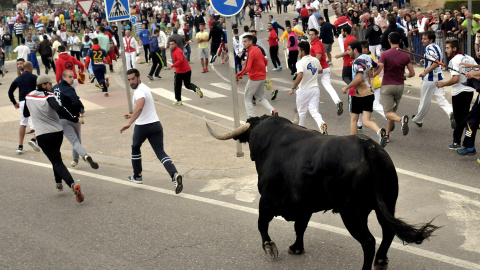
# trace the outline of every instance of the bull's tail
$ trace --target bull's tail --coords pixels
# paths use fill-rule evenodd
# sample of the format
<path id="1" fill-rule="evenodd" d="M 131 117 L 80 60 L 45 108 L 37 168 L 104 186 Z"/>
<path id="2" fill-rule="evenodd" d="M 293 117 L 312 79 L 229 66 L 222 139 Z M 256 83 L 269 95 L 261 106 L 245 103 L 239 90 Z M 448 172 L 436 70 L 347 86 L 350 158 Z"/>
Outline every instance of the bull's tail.
<path id="1" fill-rule="evenodd" d="M 374 177 L 374 187 L 377 205 L 376 209 L 377 215 L 381 215 L 395 235 L 401 239 L 405 245 L 412 243 L 421 244 L 424 240 L 429 238 L 439 227 L 432 225 L 433 220 L 424 224 L 416 226 L 411 225 L 399 219 L 394 217 L 395 205 L 398 193 L 396 194 L 389 194 L 393 187 L 388 187 L 389 183 L 393 183 L 383 178 L 388 177 L 397 177 L 393 164 L 378 164 L 379 157 L 387 162 L 392 162 L 387 153 L 382 153 L 378 145 L 370 145 L 367 149 L 372 170 Z M 393 173 L 388 171 L 390 166 L 393 170 Z M 385 201 L 383 195 L 385 194 L 387 201 Z M 398 187 L 398 182 L 394 184 Z"/>

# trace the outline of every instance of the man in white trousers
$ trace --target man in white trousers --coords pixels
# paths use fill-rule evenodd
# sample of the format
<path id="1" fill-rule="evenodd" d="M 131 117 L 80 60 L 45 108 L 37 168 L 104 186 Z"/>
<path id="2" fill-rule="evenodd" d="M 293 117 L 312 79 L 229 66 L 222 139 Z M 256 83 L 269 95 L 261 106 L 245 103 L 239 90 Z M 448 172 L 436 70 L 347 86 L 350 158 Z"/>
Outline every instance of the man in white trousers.
<path id="1" fill-rule="evenodd" d="M 139 54 L 139 49 L 137 41 L 131 35 L 131 31 L 126 29 L 125 34 L 125 35 L 123 39 L 125 51 L 126 60 L 127 70 L 129 70 L 136 67 L 135 59 Z"/>
<path id="2" fill-rule="evenodd" d="M 296 92 L 296 102 L 299 118 L 298 124 L 301 126 L 305 126 L 305 120 L 307 111 L 308 110 L 316 122 L 321 133 L 327 135 L 327 125 L 318 111 L 320 94 L 318 82 L 318 75 L 322 70 L 320 62 L 317 58 L 310 55 L 310 45 L 304 41 L 299 43 L 298 47 L 299 49 L 299 54 L 301 58 L 296 64 L 297 72 L 298 74 L 293 86 L 289 93 L 292 95 Z"/>
<path id="3" fill-rule="evenodd" d="M 320 71 L 317 77 L 331 97 L 333 101 L 337 107 L 337 115 L 341 115 L 343 112 L 343 104 L 341 100 L 332 85 L 330 79 L 330 75 L 331 71 L 327 62 L 325 48 L 323 44 L 318 37 L 319 32 L 315 29 L 310 29 L 309 34 L 310 40 L 311 40 L 310 44 L 311 46 L 310 51 L 310 55 L 316 58 L 320 61 L 322 73 Z"/>
<path id="4" fill-rule="evenodd" d="M 439 105 L 445 112 L 449 118 L 452 128 L 455 128 L 455 120 L 452 107 L 445 98 L 444 88 L 438 88 L 435 83 L 443 81 L 443 75 L 441 67 L 437 63 L 431 62 L 434 61 L 443 62 L 443 53 L 440 47 L 435 44 L 435 34 L 432 30 L 426 32 L 422 33 L 422 44 L 426 47 L 424 57 L 432 61 L 424 60 L 425 71 L 420 74 L 419 77 L 423 78 L 421 87 L 420 102 L 417 114 L 412 116 L 412 120 L 418 127 L 422 127 L 424 119 L 429 109 L 432 97 L 434 94 Z"/>

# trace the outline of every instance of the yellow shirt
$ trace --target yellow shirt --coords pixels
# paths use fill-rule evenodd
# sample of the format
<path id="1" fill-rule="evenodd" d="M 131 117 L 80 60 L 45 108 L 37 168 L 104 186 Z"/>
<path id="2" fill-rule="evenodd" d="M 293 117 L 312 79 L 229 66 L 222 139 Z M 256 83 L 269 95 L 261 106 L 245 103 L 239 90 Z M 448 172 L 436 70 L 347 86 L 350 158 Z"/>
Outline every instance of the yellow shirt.
<path id="1" fill-rule="evenodd" d="M 200 32 L 196 34 L 196 38 L 207 39 L 208 39 L 209 35 L 209 33 L 205 32 Z M 203 49 L 203 48 L 207 48 L 208 46 L 208 41 L 203 41 L 205 42 L 201 42 L 198 44 L 198 48 Z"/>
<path id="2" fill-rule="evenodd" d="M 40 19 L 45 26 L 46 26 L 48 19 L 46 15 L 42 15 L 40 18 Z"/>
<path id="3" fill-rule="evenodd" d="M 373 85 L 372 85 L 374 89 L 377 89 L 381 87 L 382 86 L 381 81 L 379 78 L 378 74 L 373 80 Z M 369 55 L 372 59 L 373 60 L 375 61 L 374 55 L 370 54 Z M 373 74 L 375 71 L 375 69 L 372 69 Z"/>
<path id="4" fill-rule="evenodd" d="M 61 24 L 65 24 L 65 19 L 63 14 L 59 14 L 61 15 L 59 16 Z"/>
<path id="5" fill-rule="evenodd" d="M 292 32 L 293 30 L 297 35 L 304 36 L 304 33 L 303 32 L 298 30 L 294 28 L 292 28 Z M 286 32 L 285 30 L 279 40 L 282 41 L 286 38 L 287 38 L 288 34 L 287 30 Z"/>

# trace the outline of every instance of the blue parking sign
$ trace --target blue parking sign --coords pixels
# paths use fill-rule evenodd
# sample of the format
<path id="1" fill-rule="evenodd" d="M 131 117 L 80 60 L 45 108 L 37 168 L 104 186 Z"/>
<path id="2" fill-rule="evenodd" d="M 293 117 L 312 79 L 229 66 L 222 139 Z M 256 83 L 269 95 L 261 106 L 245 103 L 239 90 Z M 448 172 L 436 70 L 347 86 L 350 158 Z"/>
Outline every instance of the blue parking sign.
<path id="1" fill-rule="evenodd" d="M 245 0 L 211 0 L 210 2 L 212 5 L 215 11 L 216 11 L 220 14 L 227 17 L 233 16 L 240 12 L 245 4 Z"/>
<path id="2" fill-rule="evenodd" d="M 130 18 L 129 9 L 129 1 L 127 0 L 105 0 L 105 4 L 107 13 L 107 20 L 108 22 L 112 22 L 124 20 L 129 20 Z"/>

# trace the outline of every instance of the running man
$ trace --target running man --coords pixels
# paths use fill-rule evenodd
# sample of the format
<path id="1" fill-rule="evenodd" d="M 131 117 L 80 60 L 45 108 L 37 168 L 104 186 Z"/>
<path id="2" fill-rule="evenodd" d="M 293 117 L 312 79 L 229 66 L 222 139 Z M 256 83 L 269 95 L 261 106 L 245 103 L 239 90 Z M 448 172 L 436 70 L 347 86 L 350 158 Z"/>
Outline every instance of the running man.
<path id="1" fill-rule="evenodd" d="M 173 105 L 182 105 L 181 95 L 182 87 L 182 81 L 186 88 L 196 92 L 201 99 L 203 96 L 203 94 L 199 87 L 192 83 L 191 82 L 191 69 L 186 57 L 181 49 L 177 45 L 176 40 L 171 40 L 169 43 L 172 53 L 172 59 L 174 63 L 166 69 L 170 70 L 175 67 L 175 77 L 174 81 L 175 97 L 176 101 L 173 102 Z"/>
<path id="2" fill-rule="evenodd" d="M 422 34 L 422 42 L 425 47 L 425 52 L 424 57 L 430 60 L 424 60 L 425 71 L 418 76 L 422 79 L 420 98 L 420 101 L 417 114 L 412 116 L 412 120 L 418 127 L 422 127 L 424 119 L 429 109 L 432 97 L 434 94 L 439 105 L 446 113 L 450 120 L 452 129 L 454 129 L 456 125 L 452 107 L 445 98 L 445 92 L 443 87 L 439 89 L 436 85 L 436 82 L 443 82 L 443 73 L 441 67 L 436 63 L 431 62 L 436 61 L 443 63 L 443 54 L 440 47 L 435 43 L 436 34 L 432 31 L 428 31 L 423 33 Z"/>
<path id="3" fill-rule="evenodd" d="M 74 76 L 72 70 L 65 70 L 62 75 L 61 82 L 53 87 L 53 92 L 56 96 L 60 105 L 66 109 L 74 116 L 78 118 L 83 118 L 84 107 L 73 86 Z M 75 123 L 68 120 L 60 114 L 59 115 L 60 123 L 64 131 L 64 135 L 73 146 L 72 155 L 73 159 L 71 163 L 72 168 L 78 166 L 79 156 L 85 161 L 94 169 L 98 169 L 99 167 L 87 153 L 81 144 L 81 125 L 85 123 Z"/>
<path id="4" fill-rule="evenodd" d="M 160 30 L 159 29 L 155 29 L 154 31 L 154 35 L 151 37 L 149 45 L 150 51 L 150 59 L 151 57 L 153 63 L 150 71 L 148 75 L 146 76 L 151 80 L 153 80 L 153 75 L 155 75 L 155 78 L 161 79 L 160 73 L 164 65 L 162 58 L 160 54 L 160 50 L 158 40 Z"/>
<path id="5" fill-rule="evenodd" d="M 74 182 L 73 178 L 64 164 L 62 160 L 60 149 L 63 141 L 63 132 L 58 115 L 62 115 L 66 119 L 75 123 L 83 123 L 83 119 L 75 117 L 63 107 L 59 105 L 55 96 L 52 92 L 52 80 L 45 75 L 40 75 L 37 81 L 37 90 L 33 90 L 27 95 L 24 110 L 25 117 L 31 116 L 36 129 L 36 134 L 38 137 L 38 144 L 52 164 L 56 183 L 56 188 L 58 192 L 63 191 L 62 179 L 71 188 L 75 195 L 77 202 L 81 203 L 84 199 L 80 186 Z"/>
<path id="6" fill-rule="evenodd" d="M 160 122 L 154 105 L 154 101 L 151 93 L 148 87 L 141 82 L 139 70 L 135 69 L 131 69 L 127 71 L 127 78 L 131 88 L 134 90 L 133 98 L 134 102 L 134 109 L 132 114 L 125 114 L 124 119 L 130 119 L 129 123 L 121 128 L 120 133 L 128 129 L 135 122 L 132 138 L 132 153 L 131 157 L 132 159 L 133 175 L 128 177 L 128 180 L 139 185 L 143 183 L 142 174 L 141 147 L 144 141 L 148 139 L 157 157 L 162 163 L 172 179 L 175 189 L 176 194 L 179 194 L 183 188 L 182 177 L 177 171 L 175 166 L 170 158 L 165 152 L 163 148 L 163 128 Z"/>
<path id="7" fill-rule="evenodd" d="M 28 123 L 28 116 L 25 116 L 24 111 L 25 99 L 28 93 L 32 91 L 36 88 L 37 82 L 37 76 L 32 74 L 33 66 L 31 62 L 25 62 L 24 59 L 17 59 L 17 68 L 22 71 L 21 75 L 14 80 L 10 86 L 8 93 L 10 100 L 13 104 L 16 109 L 20 109 L 21 121 L 20 119 L 19 138 L 19 145 L 16 151 L 18 154 L 22 154 L 23 150 L 23 143 L 26 132 L 26 127 Z M 41 151 L 37 144 L 35 134 L 32 139 L 27 143 L 37 152 Z M 14 92 L 17 87 L 19 90 L 19 103 L 17 103 L 14 97 Z"/>
<path id="8" fill-rule="evenodd" d="M 350 96 L 350 106 L 351 118 L 350 127 L 352 135 L 358 134 L 357 125 L 359 114 L 363 113 L 362 118 L 364 126 L 376 132 L 378 137 L 378 142 L 382 147 L 386 147 L 386 130 L 383 128 L 379 128 L 377 124 L 370 120 L 373 110 L 374 96 L 374 92 L 370 83 L 371 69 L 377 67 L 377 64 L 367 55 L 362 53 L 362 47 L 359 41 L 356 40 L 349 43 L 347 52 L 350 58 L 354 60 L 352 67 L 353 81 L 341 90 L 345 95 L 348 91 Z"/>
<path id="9" fill-rule="evenodd" d="M 101 88 L 104 93 L 104 96 L 107 97 L 109 96 L 108 92 L 109 82 L 109 78 L 105 76 L 106 72 L 106 68 L 105 63 L 110 64 L 111 62 L 109 57 L 105 50 L 101 49 L 98 43 L 99 42 L 97 38 L 94 38 L 92 48 L 88 53 L 85 61 L 85 65 L 88 66 L 92 58 L 93 62 L 92 67 L 94 75 L 98 82 L 97 87 Z"/>
<path id="10" fill-rule="evenodd" d="M 298 74 L 293 86 L 289 93 L 291 96 L 296 92 L 296 102 L 299 118 L 299 126 L 305 126 L 305 121 L 307 109 L 316 122 L 321 133 L 327 135 L 327 125 L 323 120 L 321 114 L 318 112 L 320 93 L 317 76 L 322 70 L 320 62 L 318 59 L 310 54 L 310 46 L 307 42 L 303 41 L 298 44 L 299 50 L 299 55 L 301 59 L 296 63 L 296 66 Z"/>

